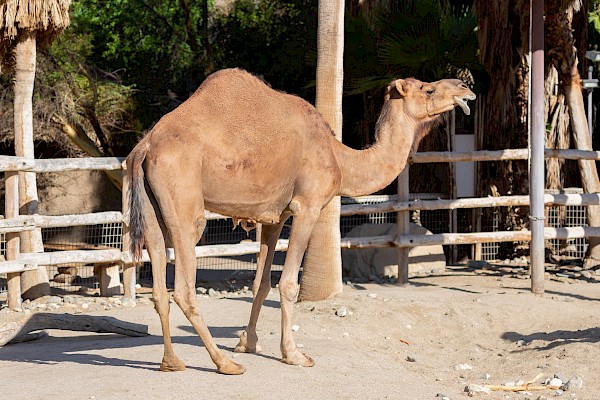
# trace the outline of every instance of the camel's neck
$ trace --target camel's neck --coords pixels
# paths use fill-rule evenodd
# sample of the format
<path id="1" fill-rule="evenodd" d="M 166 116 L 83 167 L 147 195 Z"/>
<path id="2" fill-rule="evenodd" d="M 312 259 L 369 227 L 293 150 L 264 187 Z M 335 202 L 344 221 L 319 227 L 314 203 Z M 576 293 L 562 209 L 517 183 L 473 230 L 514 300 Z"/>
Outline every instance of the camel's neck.
<path id="1" fill-rule="evenodd" d="M 354 150 L 338 142 L 334 146 L 336 157 L 342 173 L 342 180 L 339 194 L 345 196 L 359 196 L 373 193 L 384 188 L 394 180 L 405 167 L 412 148 L 417 145 L 420 140 L 429 129 L 393 110 L 386 104 L 383 109 L 376 126 L 376 144 L 364 150 Z"/>

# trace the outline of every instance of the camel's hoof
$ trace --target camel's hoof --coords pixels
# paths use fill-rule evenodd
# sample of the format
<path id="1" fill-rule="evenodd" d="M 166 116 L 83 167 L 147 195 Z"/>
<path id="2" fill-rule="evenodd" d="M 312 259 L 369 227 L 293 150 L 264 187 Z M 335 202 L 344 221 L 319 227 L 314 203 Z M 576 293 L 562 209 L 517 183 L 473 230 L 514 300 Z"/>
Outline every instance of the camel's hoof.
<path id="1" fill-rule="evenodd" d="M 297 350 L 289 355 L 283 357 L 281 361 L 284 363 L 292 365 L 297 365 L 305 367 L 310 367 L 314 366 L 314 360 L 306 354 Z"/>
<path id="2" fill-rule="evenodd" d="M 243 374 L 246 370 L 245 367 L 230 360 L 225 360 L 227 361 L 223 363 L 219 366 L 217 366 L 217 372 L 221 374 L 230 375 L 239 375 Z"/>
<path id="3" fill-rule="evenodd" d="M 262 347 L 260 345 L 256 345 L 252 347 L 245 345 L 240 342 L 236 347 L 235 346 L 234 352 L 239 353 L 259 353 L 262 351 Z"/>
<path id="4" fill-rule="evenodd" d="M 254 339 L 254 343 L 250 344 L 245 330 L 240 336 L 240 340 L 237 346 L 235 347 L 234 352 L 239 353 L 259 353 L 262 349 L 260 345 L 256 344 L 257 338 Z"/>
<path id="5" fill-rule="evenodd" d="M 160 366 L 160 370 L 166 372 L 182 371 L 186 369 L 186 367 L 184 363 L 180 361 L 177 357 L 174 357 L 170 358 L 163 358 L 163 359 Z"/>

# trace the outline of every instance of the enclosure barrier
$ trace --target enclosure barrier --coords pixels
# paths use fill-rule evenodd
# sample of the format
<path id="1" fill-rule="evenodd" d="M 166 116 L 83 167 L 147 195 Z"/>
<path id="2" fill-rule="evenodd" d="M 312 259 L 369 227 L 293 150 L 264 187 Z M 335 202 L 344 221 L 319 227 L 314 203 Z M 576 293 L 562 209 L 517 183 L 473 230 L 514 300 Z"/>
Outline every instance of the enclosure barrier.
<path id="1" fill-rule="evenodd" d="M 123 222 L 123 212 L 103 212 L 75 215 L 53 216 L 18 216 L 18 195 L 17 171 L 25 171 L 39 173 L 84 170 L 98 170 L 109 171 L 123 169 L 122 158 L 32 159 L 9 156 L 0 156 L 0 171 L 6 172 L 6 219 L 0 220 L 0 233 L 7 233 L 7 260 L 0 262 L 0 273 L 7 273 L 9 308 L 20 302 L 20 289 L 11 278 L 18 277 L 20 272 L 33 269 L 43 265 L 56 265 L 75 262 L 80 263 L 119 264 L 130 268 L 132 261 L 131 254 L 127 251 L 117 249 L 105 250 L 71 250 L 46 253 L 19 253 L 17 238 L 19 232 L 46 227 L 58 227 Z M 405 227 L 400 227 L 398 235 L 356 238 L 344 238 L 341 243 L 342 248 L 357 248 L 394 247 L 402 249 L 414 246 L 439 244 L 446 245 L 510 241 L 531 241 L 531 232 L 526 230 L 521 231 L 435 234 L 431 235 L 404 235 Z M 495 207 L 502 206 L 529 205 L 529 196 L 512 196 L 443 200 L 426 200 L 408 201 L 402 198 L 390 196 L 388 201 L 377 204 L 355 204 L 342 206 L 341 215 L 398 212 L 404 221 L 408 211 L 424 210 Z M 431 152 L 414 154 L 409 161 L 415 163 L 478 161 L 523 160 L 528 158 L 528 149 L 512 149 L 497 151 L 451 152 Z M 259 242 L 228 245 L 208 245 L 196 247 L 196 257 L 223 256 L 253 254 L 259 251 Z M 544 205 L 600 205 L 600 194 L 545 194 Z M 600 227 L 575 227 L 571 228 L 545 228 L 544 233 L 545 239 L 567 239 L 600 236 Z M 545 158 L 581 159 L 600 160 L 600 152 L 594 151 L 545 149 Z M 125 296 L 135 296 L 135 275 L 124 274 Z M 286 251 L 287 240 L 278 240 L 277 251 Z M 228 217 L 207 212 L 207 219 L 219 219 Z M 173 249 L 168 249 L 167 258 L 174 259 Z M 149 261 L 148 253 L 143 251 L 143 261 Z M 407 276 L 407 269 L 398 273 Z"/>

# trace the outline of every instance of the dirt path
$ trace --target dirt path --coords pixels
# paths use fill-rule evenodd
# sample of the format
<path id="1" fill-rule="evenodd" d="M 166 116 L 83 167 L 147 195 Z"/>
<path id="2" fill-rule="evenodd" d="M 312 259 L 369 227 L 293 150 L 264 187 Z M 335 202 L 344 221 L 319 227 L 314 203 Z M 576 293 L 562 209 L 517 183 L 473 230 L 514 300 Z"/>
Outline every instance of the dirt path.
<path id="1" fill-rule="evenodd" d="M 171 322 L 176 352 L 189 368 L 181 373 L 161 373 L 158 368 L 162 355 L 162 340 L 158 318 L 150 303 L 140 303 L 135 307 L 92 312 L 97 315 L 110 315 L 126 321 L 148 324 L 151 337 L 132 338 L 109 334 L 50 331 L 50 336 L 33 342 L 10 345 L 0 349 L 0 399 L 231 399 L 443 399 L 442 395 L 453 400 L 467 398 L 464 388 L 468 384 L 498 385 L 521 380 L 526 381 L 541 373 L 538 383 L 557 374 L 565 381 L 576 375 L 582 378 L 582 389 L 565 391 L 562 398 L 588 400 L 600 398 L 600 345 L 600 285 L 578 281 L 572 284 L 548 281 L 546 296 L 539 299 L 528 292 L 528 280 L 457 272 L 445 276 L 413 279 L 413 285 L 405 288 L 371 284 L 346 287 L 342 295 L 332 301 L 297 304 L 294 319 L 299 328 L 295 335 L 297 342 L 317 361 L 314 368 L 292 367 L 279 363 L 279 314 L 277 289 L 268 298 L 259 322 L 259 336 L 264 353 L 234 355 L 236 361 L 248 367 L 244 376 L 233 377 L 216 374 L 210 359 L 177 306 L 172 307 Z M 200 306 L 218 344 L 230 353 L 250 313 L 251 299 L 249 292 L 222 298 L 200 296 Z M 557 393 L 553 389 L 538 392 L 475 394 L 478 399 L 553 399 Z M 347 315 L 341 318 L 335 312 L 346 307 Z M 0 323 L 10 319 L 12 314 L 0 315 Z"/>

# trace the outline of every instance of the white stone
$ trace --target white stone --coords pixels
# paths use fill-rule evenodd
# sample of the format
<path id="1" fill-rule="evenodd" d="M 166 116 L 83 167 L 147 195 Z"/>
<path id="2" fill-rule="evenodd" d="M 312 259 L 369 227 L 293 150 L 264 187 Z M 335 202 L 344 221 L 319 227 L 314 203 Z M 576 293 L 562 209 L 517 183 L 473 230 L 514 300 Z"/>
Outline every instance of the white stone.
<path id="1" fill-rule="evenodd" d="M 300 330 L 300 326 L 298 325 L 292 325 L 291 330 L 292 328 L 292 331 L 296 332 Z"/>

